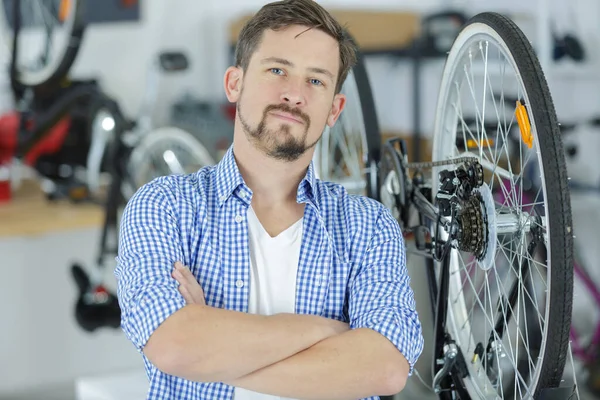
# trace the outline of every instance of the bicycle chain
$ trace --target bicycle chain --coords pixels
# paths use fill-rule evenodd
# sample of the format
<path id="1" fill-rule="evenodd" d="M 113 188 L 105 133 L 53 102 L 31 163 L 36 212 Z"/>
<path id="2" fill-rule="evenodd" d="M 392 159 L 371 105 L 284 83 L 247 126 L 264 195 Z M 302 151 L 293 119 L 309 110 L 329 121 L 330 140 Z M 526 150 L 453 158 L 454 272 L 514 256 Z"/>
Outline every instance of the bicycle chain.
<path id="1" fill-rule="evenodd" d="M 462 212 L 459 216 L 459 220 L 461 221 L 461 233 L 462 237 L 459 241 L 459 249 L 474 254 L 480 261 L 484 254 L 484 248 L 485 242 L 483 233 L 484 231 L 485 219 L 481 206 L 482 202 L 482 198 L 480 194 L 476 192 L 469 199 Z"/>
<path id="2" fill-rule="evenodd" d="M 406 164 L 406 168 L 411 169 L 425 169 L 440 166 L 457 164 L 471 162 L 473 163 L 479 161 L 479 159 L 475 157 L 460 157 L 458 158 L 439 161 L 423 162 L 412 162 Z"/>

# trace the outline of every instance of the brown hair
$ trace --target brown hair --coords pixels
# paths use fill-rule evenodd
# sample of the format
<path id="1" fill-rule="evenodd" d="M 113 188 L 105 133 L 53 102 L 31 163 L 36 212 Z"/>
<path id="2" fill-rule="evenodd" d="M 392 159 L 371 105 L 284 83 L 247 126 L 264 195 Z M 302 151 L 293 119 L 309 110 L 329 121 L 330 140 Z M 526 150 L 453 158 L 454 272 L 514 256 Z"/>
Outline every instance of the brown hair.
<path id="1" fill-rule="evenodd" d="M 335 93 L 339 93 L 349 71 L 356 64 L 356 48 L 351 38 L 338 22 L 321 6 L 315 0 L 282 0 L 269 3 L 262 7 L 245 25 L 240 33 L 235 52 L 235 61 L 237 66 L 245 70 L 248 66 L 250 59 L 260 42 L 264 31 L 270 29 L 275 31 L 291 25 L 300 25 L 321 30 L 338 41 L 340 56 L 340 68 L 338 72 L 338 79 Z"/>

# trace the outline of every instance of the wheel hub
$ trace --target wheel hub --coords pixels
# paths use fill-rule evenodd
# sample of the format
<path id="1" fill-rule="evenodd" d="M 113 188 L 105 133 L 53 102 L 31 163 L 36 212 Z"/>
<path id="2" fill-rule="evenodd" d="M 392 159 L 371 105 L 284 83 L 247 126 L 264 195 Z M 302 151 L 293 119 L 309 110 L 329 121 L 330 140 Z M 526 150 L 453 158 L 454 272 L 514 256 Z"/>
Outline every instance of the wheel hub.
<path id="1" fill-rule="evenodd" d="M 487 184 L 483 183 L 480 187 L 475 188 L 469 198 L 463 205 L 463 209 L 458 218 L 460 226 L 459 249 L 471 253 L 476 257 L 479 267 L 484 270 L 489 270 L 494 265 L 494 257 L 496 250 L 497 239 L 496 226 L 496 217 L 493 197 L 490 189 Z"/>

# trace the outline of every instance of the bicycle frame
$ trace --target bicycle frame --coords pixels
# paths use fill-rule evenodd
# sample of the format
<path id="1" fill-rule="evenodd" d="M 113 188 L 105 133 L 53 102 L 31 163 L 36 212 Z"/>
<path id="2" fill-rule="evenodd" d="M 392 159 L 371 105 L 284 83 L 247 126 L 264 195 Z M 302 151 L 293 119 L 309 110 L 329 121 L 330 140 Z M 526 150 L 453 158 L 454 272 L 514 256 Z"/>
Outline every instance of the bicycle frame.
<path id="1" fill-rule="evenodd" d="M 462 381 L 467 372 L 461 352 L 457 350 L 455 345 L 446 328 L 447 304 L 449 281 L 449 252 L 439 253 L 446 244 L 438 239 L 433 245 L 424 242 L 426 230 L 433 232 L 433 224 L 439 225 L 439 211 L 430 198 L 431 192 L 420 173 L 416 173 L 410 184 L 406 168 L 406 145 L 402 139 L 396 138 L 388 141 L 383 145 L 397 156 L 396 165 L 402 169 L 395 172 L 402 175 L 405 187 L 400 190 L 407 202 L 406 207 L 410 205 L 415 207 L 419 215 L 419 225 L 414 228 L 409 228 L 405 221 L 401 226 L 405 236 L 413 234 L 417 243 L 417 248 L 410 251 L 427 259 L 427 265 L 426 269 L 430 292 L 430 297 L 434 320 L 434 355 L 433 372 L 436 377 L 440 398 L 450 398 L 447 389 L 453 388 L 461 399 L 470 399 Z M 438 279 L 435 275 L 434 260 L 441 261 L 441 267 Z M 400 150 L 396 147 L 396 143 L 400 143 Z M 405 214 L 403 219 L 408 218 Z"/>

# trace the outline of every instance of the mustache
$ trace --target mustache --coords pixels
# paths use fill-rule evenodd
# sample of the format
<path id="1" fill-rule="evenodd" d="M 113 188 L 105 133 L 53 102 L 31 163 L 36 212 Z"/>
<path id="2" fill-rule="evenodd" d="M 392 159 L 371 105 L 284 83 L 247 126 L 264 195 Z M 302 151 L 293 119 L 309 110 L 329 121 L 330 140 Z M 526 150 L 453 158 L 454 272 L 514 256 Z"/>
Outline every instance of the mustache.
<path id="1" fill-rule="evenodd" d="M 285 104 L 273 104 L 266 107 L 264 112 L 264 116 L 270 112 L 275 111 L 281 111 L 290 114 L 303 120 L 308 127 L 310 124 L 310 117 L 302 112 L 296 108 L 293 108 Z"/>

